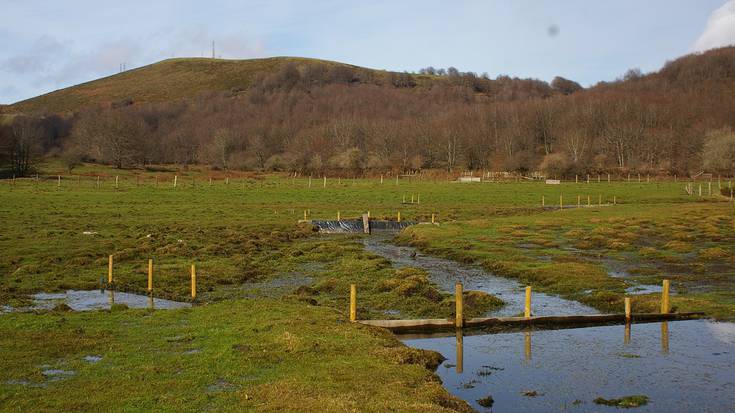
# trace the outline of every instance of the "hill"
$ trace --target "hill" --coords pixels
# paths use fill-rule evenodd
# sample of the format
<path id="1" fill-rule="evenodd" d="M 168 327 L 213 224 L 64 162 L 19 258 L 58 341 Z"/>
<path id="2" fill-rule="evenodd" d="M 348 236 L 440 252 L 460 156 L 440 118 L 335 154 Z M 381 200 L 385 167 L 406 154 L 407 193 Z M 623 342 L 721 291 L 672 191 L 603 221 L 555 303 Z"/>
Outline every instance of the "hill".
<path id="1" fill-rule="evenodd" d="M 318 59 L 293 57 L 275 57 L 258 59 L 235 60 L 200 58 L 186 58 L 170 59 L 139 68 L 55 91 L 0 108 L 0 113 L 68 113 L 95 106 L 125 106 L 130 104 L 163 103 L 183 99 L 192 99 L 204 93 L 228 92 L 239 93 L 248 90 L 255 82 L 267 89 L 279 89 L 298 78 L 306 88 L 332 83 L 355 84 L 369 84 L 396 88 L 423 89 L 439 84 L 465 87 L 484 97 L 503 100 L 511 100 L 550 96 L 556 93 L 566 93 L 543 81 L 532 79 L 523 79 L 501 76 L 494 80 L 469 72 L 460 72 L 454 68 L 428 73 L 424 70 L 420 74 L 393 72 L 366 68 L 348 64 Z M 290 68 L 297 68 L 299 74 L 289 72 Z"/>
<path id="2" fill-rule="evenodd" d="M 374 79 L 384 79 L 389 72 L 361 68 L 356 66 L 316 59 L 289 57 L 274 57 L 259 59 L 237 60 L 199 58 L 184 58 L 170 59 L 52 92 L 5 106 L 5 113 L 60 112 L 72 112 L 88 106 L 112 104 L 129 100 L 135 103 L 157 103 L 195 97 L 201 93 L 247 89 L 257 77 L 277 72 L 287 64 L 292 63 L 296 65 L 319 64 L 327 68 L 350 68 L 354 70 L 370 72 Z M 429 77 L 416 75 L 415 80 L 427 79 Z"/>

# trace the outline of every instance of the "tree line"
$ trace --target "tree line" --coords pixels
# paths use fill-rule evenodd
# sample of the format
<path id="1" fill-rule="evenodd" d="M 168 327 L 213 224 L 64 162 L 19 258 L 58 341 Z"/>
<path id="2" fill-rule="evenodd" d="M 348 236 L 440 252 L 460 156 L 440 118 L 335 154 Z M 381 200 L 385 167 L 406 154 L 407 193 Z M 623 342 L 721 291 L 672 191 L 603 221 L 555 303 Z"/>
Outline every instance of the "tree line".
<path id="1" fill-rule="evenodd" d="M 614 82 L 604 82 L 587 89 L 562 77 L 550 82 L 501 76 L 496 78 L 455 70 L 421 69 L 428 82 L 408 73 L 391 73 L 380 79 L 368 70 L 343 66 L 336 68 L 318 64 L 285 65 L 278 72 L 260 76 L 248 90 L 207 93 L 186 101 L 139 105 L 131 101 L 90 108 L 69 116 L 18 116 L 0 127 L 0 162 L 19 176 L 31 172 L 33 160 L 44 153 L 59 153 L 71 169 L 82 160 L 106 163 L 119 168 L 138 167 L 154 164 L 208 164 L 215 168 L 320 173 L 335 171 L 347 175 L 428 169 L 517 171 L 523 173 L 540 170 L 555 177 L 589 173 L 636 172 L 685 175 L 703 170 L 732 174 L 735 156 L 735 48 L 724 48 L 672 61 L 655 73 L 645 75 L 633 69 Z"/>

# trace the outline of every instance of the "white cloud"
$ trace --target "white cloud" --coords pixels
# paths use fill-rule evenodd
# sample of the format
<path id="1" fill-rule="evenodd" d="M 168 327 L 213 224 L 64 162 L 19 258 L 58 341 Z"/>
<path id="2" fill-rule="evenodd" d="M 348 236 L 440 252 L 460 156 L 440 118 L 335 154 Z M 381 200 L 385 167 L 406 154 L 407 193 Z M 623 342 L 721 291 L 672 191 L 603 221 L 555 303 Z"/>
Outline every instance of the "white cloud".
<path id="1" fill-rule="evenodd" d="M 710 16 L 704 31 L 695 43 L 693 47 L 693 51 L 703 51 L 714 48 L 732 45 L 735 45 L 735 0 L 728 0 L 724 5 L 714 11 Z"/>

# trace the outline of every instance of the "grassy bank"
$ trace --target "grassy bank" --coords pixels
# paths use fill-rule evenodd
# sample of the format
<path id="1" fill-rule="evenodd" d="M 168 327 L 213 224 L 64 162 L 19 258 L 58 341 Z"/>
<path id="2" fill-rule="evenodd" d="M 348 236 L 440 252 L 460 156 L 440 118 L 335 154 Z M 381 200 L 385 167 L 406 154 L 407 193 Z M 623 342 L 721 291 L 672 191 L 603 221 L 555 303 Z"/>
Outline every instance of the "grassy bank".
<path id="1" fill-rule="evenodd" d="M 148 312 L 144 310 L 114 310 L 110 312 L 26 314 L 7 314 L 0 317 L 0 346 L 4 362 L 0 377 L 0 411 L 34 411 L 315 411 L 343 412 L 348 411 L 381 412 L 395 410 L 411 412 L 470 411 L 465 404 L 450 397 L 429 370 L 438 364 L 437 354 L 407 348 L 385 331 L 349 324 L 341 314 L 327 308 L 304 305 L 300 302 L 262 299 L 231 301 L 182 310 Z M 87 356 L 100 357 L 99 361 L 86 361 Z"/>
<path id="2" fill-rule="evenodd" d="M 692 204 L 681 205 L 624 205 L 608 208 L 556 211 L 532 216 L 508 217 L 452 223 L 438 227 L 419 226 L 407 229 L 400 236 L 401 241 L 418 247 L 427 252 L 448 257 L 463 262 L 479 264 L 500 275 L 519 279 L 539 290 L 550 292 L 591 305 L 603 311 L 622 311 L 626 288 L 639 284 L 659 284 L 664 279 L 672 279 L 674 295 L 671 304 L 680 311 L 704 311 L 714 318 L 735 320 L 735 237 L 732 232 L 735 221 L 732 204 L 726 203 Z M 632 297 L 635 311 L 655 311 L 659 305 L 659 294 L 643 294 Z"/>

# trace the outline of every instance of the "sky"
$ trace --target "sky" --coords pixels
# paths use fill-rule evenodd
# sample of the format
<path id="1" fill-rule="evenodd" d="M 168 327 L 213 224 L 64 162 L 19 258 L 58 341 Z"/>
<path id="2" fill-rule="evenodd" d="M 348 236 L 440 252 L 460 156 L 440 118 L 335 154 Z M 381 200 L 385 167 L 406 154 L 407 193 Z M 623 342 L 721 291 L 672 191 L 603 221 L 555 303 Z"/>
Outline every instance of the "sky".
<path id="1" fill-rule="evenodd" d="M 646 72 L 657 70 L 667 62 L 685 54 L 735 44 L 735 0 L 466 0 L 444 1 L 256 0 L 130 0 L 122 1 L 92 0 L 0 0 L 0 104 L 13 102 L 119 72 L 123 63 L 128 70 L 172 57 L 211 56 L 214 40 L 216 57 L 238 59 L 277 56 L 301 56 L 333 60 L 378 69 L 412 72 L 431 65 L 436 68 L 453 66 L 462 71 L 535 78 L 548 81 L 559 75 L 588 86 L 603 80 L 613 80 L 634 67 Z"/>

